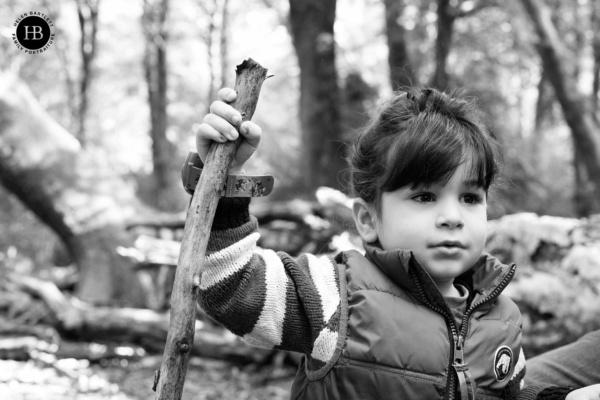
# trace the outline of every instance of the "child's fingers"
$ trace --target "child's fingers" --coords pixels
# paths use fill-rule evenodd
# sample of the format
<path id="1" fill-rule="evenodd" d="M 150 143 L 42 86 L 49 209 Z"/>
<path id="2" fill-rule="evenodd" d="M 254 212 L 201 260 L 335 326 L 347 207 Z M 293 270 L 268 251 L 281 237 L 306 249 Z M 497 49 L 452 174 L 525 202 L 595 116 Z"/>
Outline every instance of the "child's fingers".
<path id="1" fill-rule="evenodd" d="M 262 133 L 261 128 L 257 125 L 249 121 L 243 122 L 240 128 L 240 132 L 245 139 L 241 142 L 240 146 L 237 151 L 235 158 L 235 164 L 243 166 L 243 165 L 253 154 L 256 150 L 260 141 Z"/>
<path id="2" fill-rule="evenodd" d="M 219 131 L 209 124 L 205 123 L 200 124 L 196 124 L 193 126 L 193 130 L 196 136 L 196 140 L 199 140 L 205 142 L 217 141 L 218 142 L 224 142 L 228 139 Z"/>
<path id="3" fill-rule="evenodd" d="M 238 135 L 236 128 L 227 121 L 219 116 L 214 114 L 207 114 L 203 120 L 203 125 L 207 125 L 213 128 L 227 139 L 229 140 L 233 140 L 237 139 Z M 207 134 L 212 134 L 212 132 L 206 131 Z"/>
<path id="4" fill-rule="evenodd" d="M 193 125 L 192 129 L 195 134 L 197 152 L 201 160 L 204 162 L 211 146 L 214 141 L 222 143 L 227 140 L 222 134 L 213 127 L 207 124 L 203 123 Z"/>
<path id="5" fill-rule="evenodd" d="M 240 132 L 242 135 L 251 146 L 257 148 L 260 141 L 262 134 L 262 130 L 259 126 L 254 123 L 250 121 L 246 121 L 241 124 L 240 128 Z"/>
<path id="6" fill-rule="evenodd" d="M 236 99 L 237 95 L 236 91 L 230 88 L 223 88 L 219 90 L 218 95 L 218 99 L 229 103 L 233 102 Z"/>
<path id="7" fill-rule="evenodd" d="M 211 114 L 215 114 L 223 118 L 233 125 L 237 126 L 242 122 L 242 118 L 240 113 L 228 104 L 221 101 L 216 101 L 211 104 L 210 109 Z"/>

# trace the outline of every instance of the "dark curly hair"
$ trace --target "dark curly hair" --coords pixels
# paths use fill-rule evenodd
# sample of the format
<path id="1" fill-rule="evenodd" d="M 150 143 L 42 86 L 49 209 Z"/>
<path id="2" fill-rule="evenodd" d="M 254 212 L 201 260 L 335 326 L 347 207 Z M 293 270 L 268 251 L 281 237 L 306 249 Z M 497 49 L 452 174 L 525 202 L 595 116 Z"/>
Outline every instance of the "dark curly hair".
<path id="1" fill-rule="evenodd" d="M 414 188 L 419 185 L 427 186 L 436 183 L 446 184 L 460 165 L 469 161 L 470 180 L 487 191 L 497 175 L 500 155 L 499 145 L 492 131 L 485 121 L 484 115 L 474 103 L 459 95 L 450 95 L 431 88 L 408 88 L 404 91 L 397 92 L 387 101 L 368 127 L 359 135 L 349 150 L 347 159 L 349 166 L 351 195 L 359 197 L 379 210 L 381 194 L 408 186 Z"/>

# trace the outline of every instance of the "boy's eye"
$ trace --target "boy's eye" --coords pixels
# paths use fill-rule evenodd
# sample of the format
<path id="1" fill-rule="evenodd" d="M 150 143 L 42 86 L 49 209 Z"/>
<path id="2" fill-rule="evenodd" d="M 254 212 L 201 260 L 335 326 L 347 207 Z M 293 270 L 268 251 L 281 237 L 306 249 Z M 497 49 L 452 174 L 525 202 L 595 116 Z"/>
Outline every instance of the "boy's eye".
<path id="1" fill-rule="evenodd" d="M 420 193 L 422 194 L 415 195 L 413 198 L 415 201 L 424 203 L 429 202 L 431 202 L 435 200 L 433 194 L 427 193 Z"/>
<path id="2" fill-rule="evenodd" d="M 470 204 L 477 204 L 481 202 L 481 196 L 480 196 L 477 194 L 467 194 L 463 196 L 465 203 Z"/>

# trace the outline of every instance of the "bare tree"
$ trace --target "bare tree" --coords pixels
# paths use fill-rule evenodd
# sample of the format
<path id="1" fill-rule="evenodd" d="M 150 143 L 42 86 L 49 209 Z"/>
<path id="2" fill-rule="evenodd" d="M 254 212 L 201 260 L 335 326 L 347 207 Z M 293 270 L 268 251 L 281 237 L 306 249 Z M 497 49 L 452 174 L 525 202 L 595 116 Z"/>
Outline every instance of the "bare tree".
<path id="1" fill-rule="evenodd" d="M 209 77 L 209 81 L 206 105 L 206 112 L 209 112 L 210 103 L 215 99 L 218 89 L 230 86 L 229 76 L 233 75 L 233 71 L 229 71 L 228 55 L 229 5 L 229 0 L 200 0 L 198 4 L 207 18 L 207 24 L 206 29 L 201 32 L 201 36 L 206 48 Z"/>
<path id="2" fill-rule="evenodd" d="M 162 210 L 171 210 L 177 207 L 172 202 L 169 188 L 174 188 L 174 184 L 172 162 L 175 149 L 167 137 L 168 116 L 167 111 L 167 35 L 166 22 L 169 4 L 169 0 L 144 0 L 144 7 L 142 19 L 142 25 L 146 44 L 143 63 L 147 83 L 151 122 L 150 133 L 152 141 L 153 176 L 154 184 L 152 192 L 153 205 Z"/>
<path id="3" fill-rule="evenodd" d="M 229 75 L 233 75 L 233 70 L 229 72 L 228 53 L 228 34 L 229 10 L 228 6 L 229 4 L 229 0 L 222 0 L 221 9 L 221 18 L 220 41 L 220 54 L 221 76 L 221 83 L 223 87 L 229 87 L 230 85 Z"/>
<path id="4" fill-rule="evenodd" d="M 128 219 L 139 213 L 149 215 L 150 211 L 138 202 L 130 185 L 89 156 L 77 140 L 46 113 L 25 84 L 14 74 L 1 72 L 0 79 L 4 84 L 0 87 L 0 140 L 3 144 L 0 154 L 0 183 L 17 198 L 43 223 L 51 229 L 62 242 L 69 253 L 72 262 L 79 267 L 80 279 L 76 289 L 77 296 L 88 301 L 103 303 L 118 301 L 141 305 L 142 292 L 130 264 L 116 253 L 117 245 L 130 246 L 133 242 L 133 236 L 125 230 L 124 226 Z"/>
<path id="5" fill-rule="evenodd" d="M 430 84 L 435 87 L 441 90 L 445 90 L 449 85 L 449 75 L 447 71 L 447 59 L 450 52 L 454 29 L 453 28 L 456 17 L 455 9 L 451 5 L 451 0 L 437 0 L 437 35 L 435 49 L 435 70 L 433 78 Z"/>
<path id="6" fill-rule="evenodd" d="M 571 130 L 574 147 L 574 159 L 578 183 L 575 198 L 577 212 L 581 215 L 587 215 L 600 212 L 600 139 L 597 134 L 600 127 L 594 116 L 594 111 L 585 97 L 579 90 L 573 72 L 574 68 L 570 63 L 570 56 L 555 27 L 550 9 L 543 3 L 538 0 L 522 0 L 525 9 L 531 20 L 539 38 L 539 42 L 536 47 L 541 58 L 544 70 L 548 72 L 548 79 L 552 84 L 557 100 L 561 106 L 565 119 Z"/>
<path id="7" fill-rule="evenodd" d="M 600 0 L 593 0 L 590 5 L 592 8 L 592 21 L 593 43 L 594 65 L 593 74 L 594 72 L 593 91 L 592 96 L 596 119 L 597 119 L 597 112 L 599 111 L 600 79 Z"/>
<path id="8" fill-rule="evenodd" d="M 537 87 L 538 96 L 536 104 L 535 121 L 532 142 L 530 150 L 530 158 L 533 165 L 536 165 L 539 159 L 540 153 L 540 148 L 539 143 L 543 140 L 544 132 L 544 121 L 546 121 L 551 113 L 556 100 L 553 92 L 551 83 L 549 81 L 548 72 L 542 68 L 542 72 Z"/>
<path id="9" fill-rule="evenodd" d="M 335 65 L 335 56 L 334 25 L 336 9 L 336 0 L 290 0 L 290 21 L 294 46 L 300 67 L 300 118 L 304 143 L 302 171 L 304 189 L 311 192 L 319 186 L 341 187 L 337 175 L 343 168 L 342 131 L 340 121 L 340 90 L 338 86 L 338 77 Z"/>
<path id="10" fill-rule="evenodd" d="M 405 6 L 405 0 L 385 0 L 385 12 L 386 32 L 388 48 L 388 62 L 390 73 L 390 79 L 393 91 L 405 86 L 409 86 L 418 84 L 418 77 L 410 57 L 406 36 L 406 29 L 400 22 Z"/>
<path id="11" fill-rule="evenodd" d="M 463 1 L 441 0 L 437 0 L 437 34 L 435 48 L 435 70 L 430 85 L 444 91 L 450 84 L 450 78 L 447 69 L 447 61 L 451 50 L 454 31 L 454 24 L 457 18 L 467 17 L 475 14 L 485 8 L 496 5 L 495 0 Z"/>
<path id="12" fill-rule="evenodd" d="M 64 81 L 65 99 L 67 106 L 65 113 L 68 119 L 68 128 L 73 134 L 78 136 L 81 144 L 85 144 L 81 139 L 81 135 L 78 135 L 80 125 L 80 110 L 79 93 L 82 87 L 80 79 L 78 83 L 71 67 L 72 61 L 69 56 L 69 49 L 71 45 L 69 41 L 55 41 L 57 55 L 60 60 L 60 70 L 64 77 Z M 57 20 L 60 14 L 61 4 L 47 0 L 42 0 L 41 3 L 52 21 Z M 58 23 L 54 27 L 56 37 L 67 37 L 66 33 Z M 18 58 L 14 58 L 10 61 L 14 62 Z M 83 39 L 79 44 L 81 49 Z M 19 67 L 14 70 L 19 70 Z"/>
<path id="13" fill-rule="evenodd" d="M 85 145 L 87 141 L 85 124 L 88 111 L 89 96 L 88 92 L 91 81 L 91 70 L 97 47 L 96 42 L 98 27 L 98 12 L 100 0 L 76 0 L 81 36 L 80 47 L 80 51 L 82 59 L 81 70 L 81 75 L 79 83 L 79 104 L 77 116 L 77 136 L 82 145 Z"/>
<path id="14" fill-rule="evenodd" d="M 213 66 L 214 53 L 213 46 L 213 38 L 216 27 L 215 23 L 217 11 L 217 0 L 211 0 L 209 6 L 205 0 L 200 0 L 198 3 L 208 20 L 206 31 L 201 32 L 201 36 L 206 46 L 209 81 L 205 113 L 209 113 L 211 101 L 215 98 L 218 87 L 216 80 L 215 68 Z"/>

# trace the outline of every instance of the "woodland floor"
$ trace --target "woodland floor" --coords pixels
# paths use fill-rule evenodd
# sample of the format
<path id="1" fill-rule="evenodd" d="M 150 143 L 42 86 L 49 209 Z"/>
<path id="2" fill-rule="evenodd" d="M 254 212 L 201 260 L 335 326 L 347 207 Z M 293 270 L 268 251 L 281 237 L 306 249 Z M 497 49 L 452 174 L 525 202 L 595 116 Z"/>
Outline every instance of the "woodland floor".
<path id="1" fill-rule="evenodd" d="M 115 359 L 92 364 L 86 361 L 67 359 L 51 364 L 31 360 L 27 361 L 0 360 L 0 399 L 7 400 L 140 400 L 154 399 L 156 393 L 152 391 L 155 370 L 160 368 L 161 356 L 148 356 L 134 362 L 125 362 Z M 281 368 L 264 367 L 257 371 L 255 366 L 241 367 L 223 361 L 194 358 L 189 363 L 182 400 L 233 399 L 237 400 L 268 399 L 274 400 L 288 399 L 295 369 L 289 365 Z"/>

